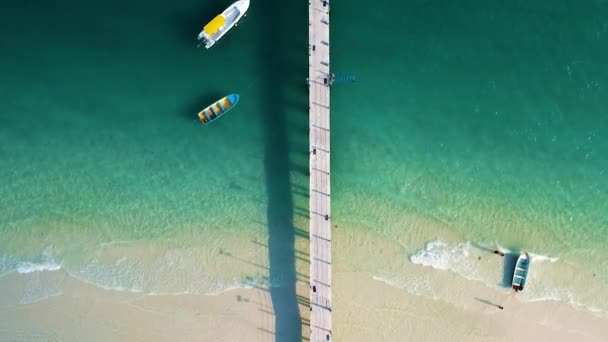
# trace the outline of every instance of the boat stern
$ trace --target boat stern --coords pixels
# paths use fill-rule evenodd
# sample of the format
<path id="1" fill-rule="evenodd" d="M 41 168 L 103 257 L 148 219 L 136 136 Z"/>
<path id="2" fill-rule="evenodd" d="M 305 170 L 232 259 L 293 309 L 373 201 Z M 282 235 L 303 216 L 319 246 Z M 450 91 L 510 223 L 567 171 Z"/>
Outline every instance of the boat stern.
<path id="1" fill-rule="evenodd" d="M 204 110 L 198 113 L 198 117 L 201 122 L 205 124 L 207 124 L 209 122 L 209 118 L 204 114 Z"/>
<path id="2" fill-rule="evenodd" d="M 207 49 L 214 45 L 215 41 L 210 37 L 203 31 L 201 31 L 198 36 L 197 39 L 198 42 L 197 47 L 199 47 L 202 45 L 204 45 Z"/>

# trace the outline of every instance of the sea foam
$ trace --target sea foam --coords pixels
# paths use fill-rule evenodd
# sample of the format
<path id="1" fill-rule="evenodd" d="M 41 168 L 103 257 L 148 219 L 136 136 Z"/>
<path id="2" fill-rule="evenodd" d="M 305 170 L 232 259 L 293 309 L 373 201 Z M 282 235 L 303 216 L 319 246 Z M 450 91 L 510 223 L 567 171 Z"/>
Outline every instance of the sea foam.
<path id="1" fill-rule="evenodd" d="M 504 270 L 503 262 L 490 262 L 484 257 L 485 264 L 481 259 L 480 252 L 491 252 L 492 248 L 483 247 L 481 244 L 469 241 L 450 243 L 440 240 L 433 240 L 426 243 L 423 248 L 410 255 L 409 259 L 411 263 L 441 271 L 449 271 L 469 280 L 475 280 L 480 281 L 488 287 L 501 290 L 500 279 Z M 605 311 L 592 303 L 583 303 L 584 294 L 578 293 L 573 289 L 578 288 L 575 280 L 559 276 L 566 274 L 574 274 L 573 266 L 566 263 L 560 262 L 560 258 L 529 252 L 531 261 L 530 268 L 530 274 L 527 287 L 518 297 L 519 300 L 527 302 L 546 301 L 562 301 L 578 307 L 583 307 L 593 311 Z M 383 281 L 390 285 L 410 289 L 398 279 L 388 279 L 384 277 Z M 497 243 L 497 248 L 505 253 L 520 253 L 500 247 Z M 433 280 L 429 277 L 428 282 L 432 286 Z M 412 292 L 421 295 L 419 291 L 407 291 Z"/>
<path id="2" fill-rule="evenodd" d="M 51 261 L 39 263 L 29 262 L 22 262 L 16 265 L 16 271 L 21 274 L 25 274 L 37 272 L 50 271 L 57 271 L 61 269 L 61 265 Z"/>
<path id="3" fill-rule="evenodd" d="M 409 259 L 412 263 L 430 267 L 440 270 L 449 270 L 458 273 L 467 278 L 478 278 L 473 276 L 476 266 L 470 262 L 475 260 L 476 250 L 480 244 L 467 241 L 451 245 L 441 240 L 434 240 L 426 243 L 424 248 L 411 255 Z M 558 261 L 559 257 L 552 257 L 534 253 L 530 253 L 531 262 L 536 264 L 540 262 L 549 262 L 554 263 Z M 506 253 L 512 253 L 514 252 L 500 246 L 498 249 Z"/>
<path id="4" fill-rule="evenodd" d="M 439 270 L 455 272 L 468 279 L 475 280 L 483 280 L 483 278 L 473 261 L 473 245 L 469 242 L 465 242 L 452 245 L 440 240 L 434 240 L 426 243 L 424 248 L 411 255 L 409 259 L 413 264 L 417 264 L 433 268 Z"/>

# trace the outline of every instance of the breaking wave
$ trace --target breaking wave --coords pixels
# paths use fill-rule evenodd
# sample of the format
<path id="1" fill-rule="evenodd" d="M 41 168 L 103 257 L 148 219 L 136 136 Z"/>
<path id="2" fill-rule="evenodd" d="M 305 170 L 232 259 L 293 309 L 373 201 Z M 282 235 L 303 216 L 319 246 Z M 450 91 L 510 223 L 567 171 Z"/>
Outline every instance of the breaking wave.
<path id="1" fill-rule="evenodd" d="M 505 258 L 481 260 L 481 254 L 493 252 L 493 248 L 484 247 L 477 243 L 469 241 L 450 243 L 437 239 L 427 242 L 424 247 L 410 255 L 409 259 L 412 264 L 428 267 L 436 270 L 452 272 L 466 279 L 480 281 L 490 288 L 505 289 L 500 280 L 501 277 L 510 278 L 505 274 L 510 266 L 506 265 L 509 256 L 513 261 L 519 253 L 499 246 L 495 248 L 506 254 Z M 588 281 L 577 277 L 572 277 L 573 274 L 582 273 L 579 267 L 560 261 L 560 257 L 554 257 L 537 253 L 529 252 L 531 261 L 530 268 L 526 290 L 519 295 L 518 299 L 529 302 L 538 301 L 561 301 L 596 312 L 608 312 L 608 305 L 596 305 L 603 302 L 605 298 L 598 298 L 599 288 L 588 287 Z M 393 280 L 381 279 L 389 284 L 397 284 L 415 294 L 422 295 L 429 295 L 420 292 L 411 290 L 411 281 L 404 285 L 399 279 Z M 432 297 L 438 297 L 434 292 Z M 492 260 L 501 260 L 496 263 Z"/>

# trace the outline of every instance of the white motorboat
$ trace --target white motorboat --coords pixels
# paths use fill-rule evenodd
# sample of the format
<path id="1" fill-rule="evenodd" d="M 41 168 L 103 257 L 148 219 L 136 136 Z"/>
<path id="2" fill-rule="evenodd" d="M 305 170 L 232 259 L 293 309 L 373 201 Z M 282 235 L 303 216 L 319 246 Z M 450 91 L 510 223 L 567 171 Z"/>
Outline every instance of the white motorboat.
<path id="1" fill-rule="evenodd" d="M 203 45 L 208 49 L 214 45 L 220 39 L 234 26 L 236 26 L 238 21 L 243 17 L 248 9 L 251 0 L 240 0 L 235 2 L 209 22 L 198 35 L 199 47 Z"/>

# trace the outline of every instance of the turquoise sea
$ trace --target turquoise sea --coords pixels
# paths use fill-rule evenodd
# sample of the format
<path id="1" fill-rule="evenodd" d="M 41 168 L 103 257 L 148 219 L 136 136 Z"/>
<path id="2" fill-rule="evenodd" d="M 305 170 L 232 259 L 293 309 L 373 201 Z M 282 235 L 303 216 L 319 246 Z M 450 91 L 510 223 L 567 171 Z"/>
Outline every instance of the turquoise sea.
<path id="1" fill-rule="evenodd" d="M 62 270 L 79 279 L 106 288 L 154 293 L 217 293 L 236 286 L 272 284 L 274 305 L 294 315 L 295 241 L 305 228 L 308 201 L 307 14 L 306 4 L 252 1 L 248 16 L 211 50 L 196 49 L 196 36 L 204 23 L 228 5 L 231 1 L 111 2 L 29 1 L 4 4 L 0 16 L 0 274 L 52 272 Z M 356 83 L 337 83 L 332 90 L 332 217 L 342 229 L 364 229 L 385 238 L 407 236 L 408 223 L 393 224 L 406 214 L 432 218 L 449 228 L 451 239 L 429 232 L 426 245 L 407 245 L 406 260 L 467 276 L 470 269 L 453 265 L 477 245 L 529 250 L 547 263 L 530 300 L 557 299 L 596 310 L 608 310 L 608 74 L 608 2 L 603 0 L 567 1 L 405 1 L 385 0 L 381 4 L 362 1 L 332 4 L 331 65 L 336 73 L 356 76 Z M 239 107 L 208 127 L 196 123 L 196 113 L 211 102 L 229 93 L 241 94 Z M 17 302 L 41 300 L 50 292 L 35 286 Z M 392 210 L 377 210 L 366 203 L 388 206 Z M 243 267 L 249 259 L 264 267 Z M 473 277 L 491 283 L 482 273 Z"/>

